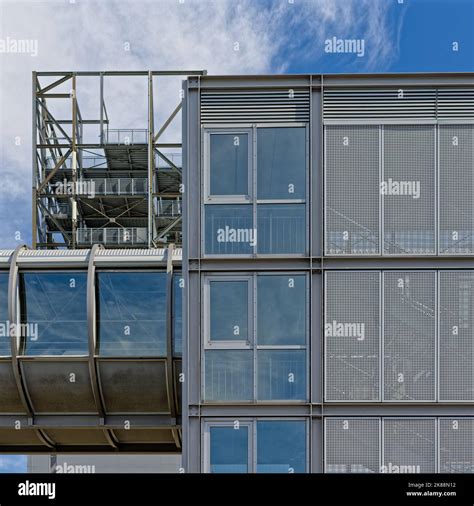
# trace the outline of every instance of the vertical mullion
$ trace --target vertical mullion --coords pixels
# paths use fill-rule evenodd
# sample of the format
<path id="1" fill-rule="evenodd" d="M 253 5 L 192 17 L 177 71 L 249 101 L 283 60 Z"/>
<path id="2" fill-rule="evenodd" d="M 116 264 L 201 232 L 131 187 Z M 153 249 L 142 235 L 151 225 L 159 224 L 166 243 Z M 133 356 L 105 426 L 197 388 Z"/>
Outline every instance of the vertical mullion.
<path id="1" fill-rule="evenodd" d="M 253 226 L 254 232 L 257 231 L 257 239 L 253 247 L 253 256 L 255 257 L 258 251 L 257 247 L 259 240 L 259 234 L 257 228 L 257 178 L 256 174 L 257 168 L 257 128 L 255 124 L 252 127 L 252 163 L 249 169 L 251 171 L 252 191 Z"/>
<path id="2" fill-rule="evenodd" d="M 257 420 L 252 418 L 251 427 L 252 431 L 249 431 L 249 438 L 251 438 L 251 449 L 250 453 L 251 457 L 251 466 L 248 470 L 252 473 L 257 473 Z"/>
<path id="3" fill-rule="evenodd" d="M 380 328 L 379 332 L 380 360 L 380 377 L 379 384 L 381 389 L 379 398 L 382 402 L 385 400 L 384 389 L 385 384 L 384 369 L 384 306 L 385 300 L 384 295 L 384 279 L 385 271 L 379 271 L 380 279 L 379 277 L 380 294 L 379 292 L 380 308 Z"/>
<path id="4" fill-rule="evenodd" d="M 384 275 L 383 271 L 379 271 L 379 355 L 379 371 L 380 376 L 379 381 L 379 400 L 383 402 L 384 398 L 385 375 L 384 360 L 384 321 L 385 323 L 384 314 L 384 302 L 385 304 L 384 291 L 385 287 L 384 282 Z"/>
<path id="5" fill-rule="evenodd" d="M 385 419 L 384 417 L 380 417 L 380 428 L 381 440 L 380 455 L 381 465 L 380 470 L 381 470 L 385 460 L 384 457 L 384 437 Z"/>
<path id="6" fill-rule="evenodd" d="M 384 204 L 383 195 L 380 190 L 381 184 L 384 180 L 384 132 L 383 125 L 379 125 L 379 186 L 378 190 L 379 194 L 379 255 L 384 255 Z"/>
<path id="7" fill-rule="evenodd" d="M 257 274 L 254 272 L 252 276 L 253 294 L 253 299 L 252 303 L 253 311 L 253 331 L 252 342 L 253 364 L 253 402 L 257 401 L 257 394 L 258 390 L 257 379 L 257 322 Z"/>
<path id="8" fill-rule="evenodd" d="M 439 349 L 440 339 L 439 335 L 440 333 L 440 284 L 441 274 L 439 270 L 435 272 L 435 340 L 435 401 L 439 403 L 439 386 L 440 378 L 439 374 L 440 370 L 440 347 Z"/>
<path id="9" fill-rule="evenodd" d="M 435 212 L 435 254 L 439 256 L 440 252 L 439 241 L 439 234 L 440 212 L 440 188 L 439 165 L 440 167 L 439 158 L 439 124 L 434 125 L 435 148 L 434 146 L 435 161 L 434 165 L 435 185 L 435 196 L 434 200 Z"/>

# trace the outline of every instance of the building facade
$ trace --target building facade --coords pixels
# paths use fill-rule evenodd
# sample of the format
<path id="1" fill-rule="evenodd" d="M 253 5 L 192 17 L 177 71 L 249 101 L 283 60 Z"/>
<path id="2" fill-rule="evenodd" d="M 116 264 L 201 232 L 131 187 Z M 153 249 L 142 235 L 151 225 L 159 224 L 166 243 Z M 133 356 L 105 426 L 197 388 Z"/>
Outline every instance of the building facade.
<path id="1" fill-rule="evenodd" d="M 183 465 L 191 472 L 325 472 L 329 473 L 474 472 L 474 129 L 474 78 L 472 74 L 407 75 L 192 76 L 185 83 L 184 135 L 185 197 L 183 270 L 186 281 L 183 416 Z"/>
<path id="2" fill-rule="evenodd" d="M 103 99 L 103 73 L 91 73 L 101 80 L 100 118 L 83 122 L 73 93 L 71 122 L 38 118 L 34 160 L 34 246 L 44 249 L 0 251 L 0 309 L 3 321 L 19 323 L 25 335 L 0 337 L 0 452 L 55 453 L 67 461 L 71 453 L 173 453 L 177 472 L 384 473 L 474 473 L 474 74 L 214 76 L 192 71 L 183 83 L 183 101 L 159 130 L 153 126 L 153 78 L 158 72 L 139 72 L 150 84 L 148 127 L 135 133 L 111 130 Z M 179 165 L 162 150 L 179 145 L 159 142 L 160 135 L 182 108 L 182 154 Z M 100 189 L 93 196 L 53 191 L 52 184 L 80 176 Z M 35 107 L 45 108 L 52 89 L 78 76 L 56 73 L 57 82 L 41 85 L 35 92 Z M 90 145 L 81 134 L 86 125 L 99 125 L 100 142 Z M 178 215 L 167 215 L 159 202 L 172 198 Z M 96 148 L 101 161 L 86 165 L 84 154 Z"/>

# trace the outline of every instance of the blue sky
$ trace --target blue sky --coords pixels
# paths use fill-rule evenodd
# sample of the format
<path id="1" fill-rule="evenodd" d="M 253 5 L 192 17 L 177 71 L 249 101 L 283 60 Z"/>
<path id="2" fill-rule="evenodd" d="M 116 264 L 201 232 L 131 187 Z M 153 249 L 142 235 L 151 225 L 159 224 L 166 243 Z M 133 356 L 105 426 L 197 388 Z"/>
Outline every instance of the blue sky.
<path id="1" fill-rule="evenodd" d="M 21 242 L 31 243 L 31 70 L 104 70 L 190 68 L 206 68 L 211 74 L 267 73 L 474 72 L 474 0 L 183 0 L 135 0 L 131 2 L 124 0 L 3 0 L 0 4 L 0 38 L 35 39 L 38 43 L 38 55 L 0 53 L 0 248 L 12 248 Z M 325 53 L 325 40 L 333 37 L 344 39 L 364 39 L 365 55 Z M 0 472 L 25 470 L 25 458 L 4 456 L 0 461 Z M 118 110 L 118 116 L 125 119 L 130 110 Z M 112 93 L 109 100 L 121 103 L 121 97 Z M 126 42 L 132 50 L 123 50 Z M 129 14 L 133 3 L 134 15 Z M 239 51 L 234 50 L 238 41 Z"/>

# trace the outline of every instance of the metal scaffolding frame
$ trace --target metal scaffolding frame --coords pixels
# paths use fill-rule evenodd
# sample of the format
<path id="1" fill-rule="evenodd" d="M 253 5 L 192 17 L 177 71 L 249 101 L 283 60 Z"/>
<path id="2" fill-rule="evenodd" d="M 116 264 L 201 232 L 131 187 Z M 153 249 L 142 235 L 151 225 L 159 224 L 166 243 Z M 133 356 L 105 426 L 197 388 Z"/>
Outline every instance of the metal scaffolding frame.
<path id="1" fill-rule="evenodd" d="M 204 70 L 164 71 L 33 72 L 32 187 L 32 248 L 89 248 L 96 243 L 116 247 L 155 247 L 181 243 L 181 227 L 182 167 L 165 150 L 181 150 L 182 142 L 164 143 L 159 140 L 182 109 L 181 101 L 156 132 L 154 122 L 154 77 L 205 75 Z M 146 129 L 118 130 L 109 128 L 110 122 L 104 98 L 104 78 L 141 76 L 147 78 L 148 98 Z M 78 99 L 78 77 L 97 77 L 100 83 L 99 100 L 100 106 L 97 118 L 83 118 Z M 70 104 L 70 118 L 56 117 L 52 109 L 54 103 L 65 100 Z M 97 125 L 99 132 L 97 143 L 86 142 L 84 138 L 84 126 Z M 100 191 L 92 197 L 81 190 L 85 184 L 100 186 Z M 65 83 L 70 84 L 70 90 L 65 93 L 60 88 Z"/>

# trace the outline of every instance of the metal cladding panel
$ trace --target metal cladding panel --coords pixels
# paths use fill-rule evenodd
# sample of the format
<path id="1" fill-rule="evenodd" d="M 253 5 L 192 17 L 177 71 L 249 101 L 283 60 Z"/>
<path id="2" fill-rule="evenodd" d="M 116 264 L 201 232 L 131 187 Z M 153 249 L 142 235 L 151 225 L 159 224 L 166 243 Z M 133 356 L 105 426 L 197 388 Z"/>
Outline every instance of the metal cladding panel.
<path id="1" fill-rule="evenodd" d="M 384 129 L 383 180 L 386 189 L 382 188 L 384 216 L 384 252 L 388 254 L 427 255 L 435 253 L 435 127 L 427 125 L 386 125 Z"/>
<path id="2" fill-rule="evenodd" d="M 436 326 L 436 272 L 384 272 L 383 276 L 384 290 L 384 357 L 384 401 L 435 401 L 435 360 Z"/>
<path id="3" fill-rule="evenodd" d="M 325 445 L 324 472 L 329 473 L 378 473 L 380 469 L 380 419 L 376 418 L 371 419 L 355 418 L 325 418 Z"/>
<path id="4" fill-rule="evenodd" d="M 63 361 L 59 360 L 43 361 L 26 361 L 21 361 L 21 367 L 25 383 L 32 403 L 33 411 L 38 414 L 57 413 L 88 413 L 93 414 L 97 413 L 96 407 L 92 391 L 88 363 L 84 361 Z"/>
<path id="5" fill-rule="evenodd" d="M 411 419 L 407 418 L 387 419 L 383 419 L 383 472 L 388 473 L 432 473 L 436 472 L 436 421 L 433 419 Z"/>
<path id="6" fill-rule="evenodd" d="M 325 184 L 326 254 L 378 254 L 380 250 L 380 229 L 379 148 L 379 126 L 340 126 L 330 125 L 325 128 L 326 153 L 325 158 Z"/>
<path id="7" fill-rule="evenodd" d="M 474 473 L 474 418 L 439 418 L 439 473 Z"/>
<path id="8" fill-rule="evenodd" d="M 114 433 L 120 443 L 141 443 L 145 444 L 160 443 L 170 443 L 175 444 L 175 440 L 172 431 L 168 429 L 132 429 L 128 430 L 122 429 L 119 430 L 115 429 Z"/>
<path id="9" fill-rule="evenodd" d="M 439 248 L 440 254 L 450 255 L 457 254 L 474 254 L 474 203 L 473 199 L 474 187 L 474 125 L 463 124 L 465 125 L 439 125 L 439 132 L 439 231 Z"/>
<path id="10" fill-rule="evenodd" d="M 0 447 L 23 446 L 43 446 L 43 444 L 37 436 L 34 430 L 30 429 L 26 429 L 18 430 L 13 428 L 9 429 L 5 429 L 1 428 L 0 431 Z"/>
<path id="11" fill-rule="evenodd" d="M 439 303 L 440 307 L 439 328 L 439 400 L 444 401 L 474 401 L 474 271 L 448 271 L 439 273 Z"/>
<path id="12" fill-rule="evenodd" d="M 309 89 L 271 89 L 222 90 L 202 90 L 201 95 L 201 122 L 207 124 L 265 123 L 290 122 L 309 122 Z"/>
<path id="13" fill-rule="evenodd" d="M 48 429 L 43 431 L 56 445 L 71 445 L 76 446 L 85 445 L 89 446 L 96 445 L 105 446 L 109 444 L 102 430 L 92 429 Z"/>
<path id="14" fill-rule="evenodd" d="M 325 89 L 323 96 L 323 120 L 377 120 L 410 119 L 436 119 L 436 89 L 427 89 L 411 88 L 401 89 L 397 88 L 389 89 L 361 89 Z"/>
<path id="15" fill-rule="evenodd" d="M 11 361 L 0 361 L 0 413 L 18 413 L 20 414 L 26 412 L 19 396 L 13 373 L 13 370 Z"/>
<path id="16" fill-rule="evenodd" d="M 325 380 L 327 401 L 376 401 L 380 399 L 379 385 L 380 377 L 380 272 L 326 272 L 325 338 L 326 354 Z"/>
<path id="17" fill-rule="evenodd" d="M 168 399 L 166 369 L 166 363 L 162 361 L 143 360 L 98 360 L 98 368 L 105 405 L 105 409 L 108 414 L 141 413 L 171 413 Z"/>

